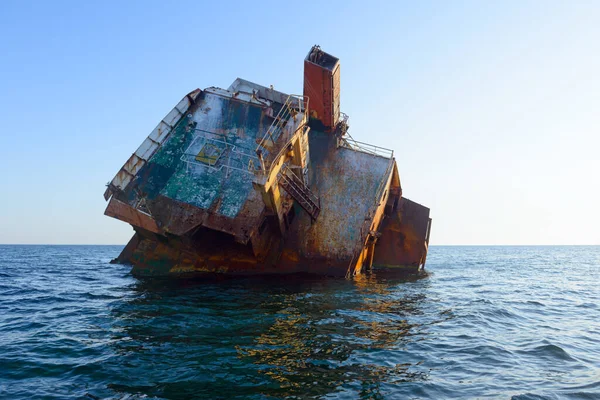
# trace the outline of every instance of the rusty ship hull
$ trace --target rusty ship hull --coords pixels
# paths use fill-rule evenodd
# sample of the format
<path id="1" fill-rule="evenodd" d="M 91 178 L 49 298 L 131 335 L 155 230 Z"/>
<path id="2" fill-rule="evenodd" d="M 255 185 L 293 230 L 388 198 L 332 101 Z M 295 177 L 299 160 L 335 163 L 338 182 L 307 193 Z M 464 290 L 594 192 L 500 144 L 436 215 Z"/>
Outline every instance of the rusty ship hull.
<path id="1" fill-rule="evenodd" d="M 429 209 L 404 197 L 394 151 L 356 141 L 349 134 L 347 116 L 340 112 L 340 62 L 314 45 L 304 60 L 304 90 L 302 95 L 289 95 L 239 78 L 227 89 L 216 88 L 196 89 L 185 96 L 151 133 L 107 186 L 104 196 L 108 203 L 105 214 L 130 224 L 136 232 L 115 261 L 133 265 L 133 273 L 140 275 L 179 275 L 216 274 L 239 275 L 305 273 L 333 276 L 351 276 L 379 267 L 419 273 L 425 266 L 431 228 Z"/>

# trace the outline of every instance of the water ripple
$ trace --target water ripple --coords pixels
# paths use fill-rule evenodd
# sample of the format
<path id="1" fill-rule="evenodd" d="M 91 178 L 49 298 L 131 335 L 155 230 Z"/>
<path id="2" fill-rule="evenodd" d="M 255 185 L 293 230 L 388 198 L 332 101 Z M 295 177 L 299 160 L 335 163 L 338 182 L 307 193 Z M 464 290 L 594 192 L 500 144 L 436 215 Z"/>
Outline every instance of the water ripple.
<path id="1" fill-rule="evenodd" d="M 583 399 L 600 398 L 600 294 L 596 286 L 600 279 L 600 247 L 432 247 L 428 260 L 429 277 L 408 280 L 383 271 L 351 281 L 294 277 L 280 279 L 252 278 L 213 281 L 135 280 L 127 267 L 108 263 L 121 249 L 114 246 L 0 246 L 0 398 L 17 399 L 147 399 L 228 398 L 251 399 L 294 398 L 416 398 Z"/>

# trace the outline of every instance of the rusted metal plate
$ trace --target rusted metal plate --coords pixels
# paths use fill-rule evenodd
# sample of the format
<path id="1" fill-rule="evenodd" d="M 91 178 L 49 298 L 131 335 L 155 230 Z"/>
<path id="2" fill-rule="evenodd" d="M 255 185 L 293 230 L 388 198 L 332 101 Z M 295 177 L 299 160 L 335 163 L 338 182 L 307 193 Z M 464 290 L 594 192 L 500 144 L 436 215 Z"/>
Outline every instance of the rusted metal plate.
<path id="1" fill-rule="evenodd" d="M 105 215 L 115 218 L 155 233 L 162 233 L 152 216 L 134 208 L 128 204 L 124 203 L 112 197 L 105 211 Z"/>
<path id="2" fill-rule="evenodd" d="M 202 226 L 232 235 L 241 243 L 247 243 L 254 228 L 258 227 L 264 206 L 258 192 L 251 192 L 251 198 L 234 219 L 214 211 L 220 206 L 216 204 L 208 209 L 200 209 L 187 203 L 181 202 L 162 196 L 158 196 L 153 200 L 148 200 L 148 206 L 156 219 L 163 222 L 161 226 L 164 231 L 174 235 L 182 236 L 188 234 L 196 228 Z"/>
<path id="3" fill-rule="evenodd" d="M 402 198 L 399 203 L 396 211 L 388 218 L 384 222 L 382 226 L 381 235 L 377 242 L 373 263 L 373 267 L 403 268 L 418 268 L 424 263 L 427 251 L 428 229 L 430 222 L 429 214 L 431 210 L 406 198 Z"/>
<path id="4" fill-rule="evenodd" d="M 309 171 L 310 188 L 320 199 L 321 211 L 317 220 L 313 222 L 310 217 L 306 218 L 302 215 L 298 215 L 298 222 L 289 233 L 291 246 L 297 246 L 300 253 L 305 257 L 319 256 L 336 259 L 350 260 L 366 237 L 362 234 L 369 231 L 378 207 L 392 172 L 393 160 L 345 148 L 337 148 L 335 138 L 331 134 L 310 130 L 309 137 L 310 154 Z"/>
<path id="5" fill-rule="evenodd" d="M 315 47 L 313 47 L 307 56 L 304 62 L 304 95 L 310 99 L 310 116 L 321 121 L 325 127 L 329 130 L 333 129 L 339 118 L 339 96 L 340 64 L 338 59 L 323 51 Z"/>

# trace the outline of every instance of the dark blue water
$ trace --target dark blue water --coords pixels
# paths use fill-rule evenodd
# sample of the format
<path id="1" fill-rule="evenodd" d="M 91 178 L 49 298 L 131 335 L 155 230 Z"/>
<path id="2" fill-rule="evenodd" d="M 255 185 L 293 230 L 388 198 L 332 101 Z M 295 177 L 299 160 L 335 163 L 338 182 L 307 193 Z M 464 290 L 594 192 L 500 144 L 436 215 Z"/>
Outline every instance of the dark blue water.
<path id="1" fill-rule="evenodd" d="M 10 399 L 50 398 L 125 399 L 246 398 L 253 399 L 294 398 L 412 398 L 591 399 L 600 397 L 600 247 L 432 247 L 428 261 L 429 278 L 406 280 L 380 273 L 353 281 L 298 278 L 224 280 L 216 282 L 182 281 L 141 281 L 129 275 L 129 267 L 107 263 L 121 251 L 116 246 L 0 246 L 0 397 Z"/>

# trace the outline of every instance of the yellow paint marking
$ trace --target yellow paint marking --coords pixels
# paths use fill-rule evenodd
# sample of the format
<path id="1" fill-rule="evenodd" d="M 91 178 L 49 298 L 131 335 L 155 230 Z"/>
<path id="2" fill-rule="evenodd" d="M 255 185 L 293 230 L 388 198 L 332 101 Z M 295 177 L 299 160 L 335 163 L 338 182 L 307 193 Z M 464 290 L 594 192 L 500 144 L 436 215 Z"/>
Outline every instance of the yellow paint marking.
<path id="1" fill-rule="evenodd" d="M 222 153 L 221 149 L 214 145 L 207 142 L 202 148 L 198 154 L 195 158 L 197 161 L 202 162 L 211 166 L 214 166 L 217 162 Z"/>

